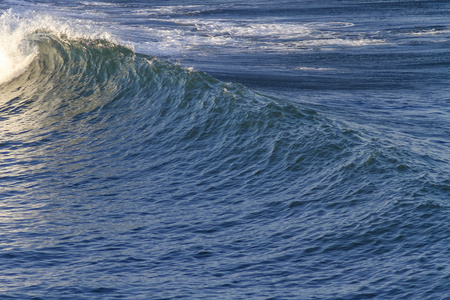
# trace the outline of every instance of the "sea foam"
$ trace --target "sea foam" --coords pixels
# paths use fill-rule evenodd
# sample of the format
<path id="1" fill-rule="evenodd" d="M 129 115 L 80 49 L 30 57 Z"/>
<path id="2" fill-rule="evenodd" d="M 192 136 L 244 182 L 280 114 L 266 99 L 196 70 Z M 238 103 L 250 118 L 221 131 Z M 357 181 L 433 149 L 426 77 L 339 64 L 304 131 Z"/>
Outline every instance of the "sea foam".
<path id="1" fill-rule="evenodd" d="M 76 24 L 72 21 L 68 20 L 60 20 L 53 16 L 38 14 L 33 12 L 22 14 L 14 14 L 11 9 L 4 12 L 0 15 L 0 84 L 10 81 L 18 76 L 25 71 L 39 52 L 34 38 L 36 34 L 44 32 L 52 34 L 59 37 L 64 37 L 70 39 L 106 39 L 115 42 L 109 33 L 105 32 L 99 28 L 94 28 L 93 26 Z"/>
<path id="2" fill-rule="evenodd" d="M 1 23 L 0 32 L 0 84 L 11 80 L 21 74 L 31 62 L 37 53 L 37 48 L 29 41 L 24 38 L 28 35 L 29 31 L 21 21 L 19 17 L 12 14 L 10 10 L 0 15 L 0 25 Z"/>

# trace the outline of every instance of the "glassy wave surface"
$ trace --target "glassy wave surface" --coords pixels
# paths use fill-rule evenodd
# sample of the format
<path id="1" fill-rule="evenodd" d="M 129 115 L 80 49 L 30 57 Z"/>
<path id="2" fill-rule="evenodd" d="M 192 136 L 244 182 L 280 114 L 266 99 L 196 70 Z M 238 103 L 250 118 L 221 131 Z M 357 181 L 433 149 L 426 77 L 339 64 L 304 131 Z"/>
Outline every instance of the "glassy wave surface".
<path id="1" fill-rule="evenodd" d="M 448 257 L 450 238 L 450 154 L 449 25 L 444 15 L 450 8 L 445 1 L 369 1 L 362 3 L 329 0 L 320 2 L 304 1 L 273 3 L 266 1 L 245 5 L 218 1 L 156 4 L 151 1 L 4 1 L 0 6 L 0 299 L 354 299 L 445 299 L 449 294 L 450 267 Z"/>

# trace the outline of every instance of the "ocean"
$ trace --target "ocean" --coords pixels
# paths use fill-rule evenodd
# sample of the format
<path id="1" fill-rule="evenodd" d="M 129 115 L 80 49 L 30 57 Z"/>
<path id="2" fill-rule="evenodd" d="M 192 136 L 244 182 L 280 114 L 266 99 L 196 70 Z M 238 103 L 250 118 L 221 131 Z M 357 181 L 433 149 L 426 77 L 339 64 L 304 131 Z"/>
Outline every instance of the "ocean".
<path id="1" fill-rule="evenodd" d="M 450 299 L 450 2 L 445 0 L 351 0 L 159 1 L 4 0 L 0 2 L 0 299 Z"/>

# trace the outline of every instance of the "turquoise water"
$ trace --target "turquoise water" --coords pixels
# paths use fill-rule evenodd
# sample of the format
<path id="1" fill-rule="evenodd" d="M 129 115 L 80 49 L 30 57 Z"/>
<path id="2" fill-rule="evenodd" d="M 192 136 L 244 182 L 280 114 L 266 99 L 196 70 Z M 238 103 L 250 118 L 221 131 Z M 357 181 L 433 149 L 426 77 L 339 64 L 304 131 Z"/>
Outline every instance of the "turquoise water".
<path id="1" fill-rule="evenodd" d="M 241 2 L 159 2 L 145 1 L 3 1 L 0 5 L 0 299 L 447 299 L 449 294 L 450 176 L 449 4 L 445 1 L 324 1 Z"/>

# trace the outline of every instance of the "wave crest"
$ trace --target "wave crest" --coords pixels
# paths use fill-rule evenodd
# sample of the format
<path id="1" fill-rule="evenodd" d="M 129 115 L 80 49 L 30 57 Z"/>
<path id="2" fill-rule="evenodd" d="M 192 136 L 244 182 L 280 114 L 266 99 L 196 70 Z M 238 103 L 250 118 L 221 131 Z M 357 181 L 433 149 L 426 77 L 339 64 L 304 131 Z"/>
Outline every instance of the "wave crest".
<path id="1" fill-rule="evenodd" d="M 36 45 L 36 33 L 43 32 L 47 32 L 59 37 L 67 37 L 71 39 L 84 39 L 89 38 L 96 39 L 100 38 L 113 41 L 114 40 L 109 33 L 100 31 L 93 30 L 90 26 L 74 24 L 68 21 L 63 21 L 50 16 L 29 12 L 21 15 L 13 13 L 11 9 L 0 14 L 0 84 L 7 83 L 21 74 L 27 69 L 38 54 L 38 48 Z"/>
<path id="2" fill-rule="evenodd" d="M 0 84 L 7 82 L 21 74 L 31 62 L 37 54 L 37 50 L 33 43 L 25 39 L 27 32 L 19 18 L 11 13 L 11 11 L 7 11 L 0 16 L 0 22 L 2 25 L 0 28 Z"/>

